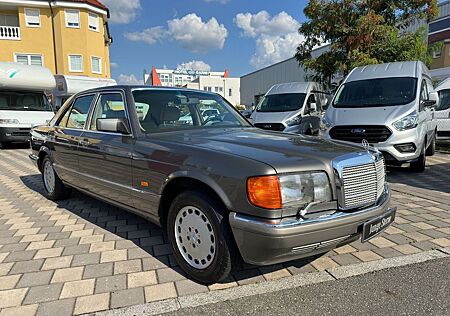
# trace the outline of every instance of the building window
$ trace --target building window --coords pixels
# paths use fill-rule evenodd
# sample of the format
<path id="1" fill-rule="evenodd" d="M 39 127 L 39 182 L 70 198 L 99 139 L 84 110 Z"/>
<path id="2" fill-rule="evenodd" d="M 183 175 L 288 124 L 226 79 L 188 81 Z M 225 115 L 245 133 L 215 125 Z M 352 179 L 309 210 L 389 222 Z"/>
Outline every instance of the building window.
<path id="1" fill-rule="evenodd" d="M 99 17 L 98 15 L 93 13 L 89 13 L 88 20 L 89 29 L 93 31 L 99 32 Z"/>
<path id="2" fill-rule="evenodd" d="M 443 53 L 439 50 L 440 51 L 433 51 L 433 58 L 440 58 L 442 54 Z"/>
<path id="3" fill-rule="evenodd" d="M 71 28 L 80 28 L 80 11 L 78 10 L 65 10 L 66 27 Z"/>
<path id="4" fill-rule="evenodd" d="M 215 87 L 215 92 L 219 92 L 220 87 L 215 86 L 217 87 Z"/>
<path id="5" fill-rule="evenodd" d="M 25 18 L 26 26 L 29 27 L 39 27 L 41 26 L 40 17 L 40 10 L 38 9 L 27 9 L 26 7 L 25 12 Z"/>
<path id="6" fill-rule="evenodd" d="M 43 59 L 42 55 L 34 54 L 16 54 L 15 57 L 15 62 L 20 64 L 27 65 L 43 66 Z"/>
<path id="7" fill-rule="evenodd" d="M 0 14 L 0 26 L 9 26 L 18 27 L 20 26 L 19 21 L 18 15 L 8 14 Z"/>
<path id="8" fill-rule="evenodd" d="M 223 92 L 223 88 L 221 87 L 219 87 L 219 92 Z"/>
<path id="9" fill-rule="evenodd" d="M 228 92 L 230 93 L 228 93 L 229 97 L 232 97 L 232 89 L 230 88 Z"/>
<path id="10" fill-rule="evenodd" d="M 82 55 L 69 55 L 69 71 L 72 72 L 83 72 L 83 59 Z"/>
<path id="11" fill-rule="evenodd" d="M 101 58 L 97 57 L 91 57 L 91 59 L 92 73 L 101 74 L 102 72 L 101 62 Z"/>

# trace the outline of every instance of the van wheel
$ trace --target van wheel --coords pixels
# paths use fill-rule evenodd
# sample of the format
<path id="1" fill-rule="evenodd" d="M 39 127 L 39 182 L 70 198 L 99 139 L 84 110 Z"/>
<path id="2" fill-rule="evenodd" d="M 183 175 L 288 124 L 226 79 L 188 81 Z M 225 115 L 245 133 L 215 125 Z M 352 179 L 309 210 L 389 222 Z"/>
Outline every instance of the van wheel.
<path id="1" fill-rule="evenodd" d="M 42 177 L 44 185 L 44 195 L 49 199 L 54 201 L 58 200 L 62 200 L 69 197 L 71 192 L 71 189 L 65 186 L 54 170 L 53 164 L 48 156 L 45 157 L 42 163 Z"/>
<path id="2" fill-rule="evenodd" d="M 195 191 L 185 191 L 177 196 L 172 203 L 169 210 L 167 224 L 167 231 L 170 243 L 176 259 L 182 269 L 188 273 L 192 278 L 201 283 L 206 284 L 212 284 L 225 279 L 229 274 L 232 268 L 232 262 L 236 262 L 237 252 L 235 251 L 233 242 L 227 221 L 227 217 L 222 215 L 223 207 L 214 199 L 202 193 Z"/>
<path id="3" fill-rule="evenodd" d="M 425 171 L 426 161 L 426 149 L 425 151 L 426 142 L 423 146 L 422 152 L 420 156 L 418 157 L 417 161 L 410 163 L 410 169 L 415 172 L 419 172 L 420 173 Z"/>
<path id="4" fill-rule="evenodd" d="M 426 155 L 429 156 L 433 156 L 435 154 L 436 140 L 436 133 L 433 137 L 432 141 L 431 142 L 426 151 Z"/>

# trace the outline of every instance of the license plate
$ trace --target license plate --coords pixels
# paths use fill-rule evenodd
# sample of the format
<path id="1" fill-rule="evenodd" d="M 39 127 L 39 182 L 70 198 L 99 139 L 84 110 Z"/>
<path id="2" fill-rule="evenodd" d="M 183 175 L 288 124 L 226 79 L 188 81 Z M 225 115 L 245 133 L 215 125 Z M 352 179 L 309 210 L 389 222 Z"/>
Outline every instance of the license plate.
<path id="1" fill-rule="evenodd" d="M 386 213 L 365 223 L 364 222 L 362 233 L 361 242 L 365 242 L 379 234 L 391 224 L 393 223 L 395 218 L 396 208 L 392 208 Z"/>

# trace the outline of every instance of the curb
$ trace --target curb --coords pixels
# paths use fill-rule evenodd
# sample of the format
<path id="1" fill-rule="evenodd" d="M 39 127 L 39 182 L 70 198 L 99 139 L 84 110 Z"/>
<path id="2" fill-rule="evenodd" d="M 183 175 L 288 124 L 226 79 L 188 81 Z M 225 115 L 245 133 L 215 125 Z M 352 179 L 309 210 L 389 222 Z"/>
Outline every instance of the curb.
<path id="1" fill-rule="evenodd" d="M 228 289 L 214 291 L 186 296 L 155 302 L 90 314 L 90 315 L 107 316 L 132 315 L 154 315 L 176 311 L 180 309 L 189 308 L 231 300 L 239 298 L 294 288 L 361 275 L 385 269 L 420 263 L 432 260 L 446 258 L 450 257 L 450 247 L 447 247 L 415 254 L 391 258 L 328 269 L 327 271 L 300 274 L 276 280 L 259 283 L 240 286 Z"/>

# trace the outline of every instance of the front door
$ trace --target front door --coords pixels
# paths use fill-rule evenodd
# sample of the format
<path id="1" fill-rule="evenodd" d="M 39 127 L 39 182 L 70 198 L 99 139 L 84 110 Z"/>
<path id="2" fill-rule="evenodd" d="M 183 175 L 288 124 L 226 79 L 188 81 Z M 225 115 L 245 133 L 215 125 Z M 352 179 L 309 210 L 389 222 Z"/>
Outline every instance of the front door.
<path id="1" fill-rule="evenodd" d="M 55 170 L 61 178 L 77 186 L 79 181 L 78 174 L 79 170 L 78 159 L 78 147 L 81 135 L 85 126 L 91 104 L 95 95 L 87 95 L 76 98 L 56 125 L 54 131 L 49 136 L 53 145 L 52 158 Z"/>
<path id="2" fill-rule="evenodd" d="M 82 135 L 80 140 L 79 157 L 80 172 L 85 179 L 84 188 L 85 189 L 97 195 L 126 206 L 133 207 L 132 190 L 132 184 L 131 155 L 133 143 L 133 139 L 132 135 L 117 133 L 105 132 L 97 130 L 97 119 L 106 118 L 127 118 L 123 92 L 118 91 L 116 92 L 107 92 L 99 94 L 87 128 Z"/>

